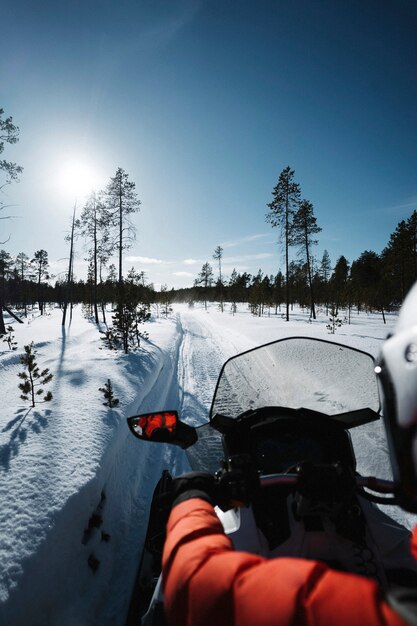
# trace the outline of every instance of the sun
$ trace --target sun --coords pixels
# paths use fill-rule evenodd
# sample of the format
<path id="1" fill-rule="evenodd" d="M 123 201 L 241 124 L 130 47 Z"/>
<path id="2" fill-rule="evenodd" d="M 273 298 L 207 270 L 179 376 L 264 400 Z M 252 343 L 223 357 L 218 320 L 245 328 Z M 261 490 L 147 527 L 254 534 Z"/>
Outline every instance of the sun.
<path id="1" fill-rule="evenodd" d="M 61 191 L 67 195 L 71 195 L 74 199 L 79 199 L 87 195 L 97 188 L 100 183 L 98 173 L 92 165 L 86 161 L 81 159 L 74 159 L 64 163 L 59 171 L 57 183 Z"/>

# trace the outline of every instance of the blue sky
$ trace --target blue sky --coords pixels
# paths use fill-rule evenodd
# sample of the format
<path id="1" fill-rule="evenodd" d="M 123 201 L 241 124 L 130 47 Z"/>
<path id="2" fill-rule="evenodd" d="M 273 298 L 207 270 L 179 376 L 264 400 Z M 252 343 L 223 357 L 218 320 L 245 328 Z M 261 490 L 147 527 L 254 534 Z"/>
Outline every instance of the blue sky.
<path id="1" fill-rule="evenodd" d="M 407 218 L 417 205 L 417 38 L 417 4 L 412 0 L 350 0 L 239 1 L 224 0 L 45 0 L 41 3 L 17 0 L 2 7 L 2 37 L 0 43 L 1 105 L 20 127 L 20 143 L 5 150 L 4 156 L 25 166 L 20 184 L 8 187 L 6 201 L 15 205 L 9 212 L 18 217 L 0 223 L 0 241 L 12 235 L 4 247 L 12 254 L 47 249 L 54 272 L 62 271 L 68 251 L 64 241 L 75 197 L 81 206 L 83 196 L 62 177 L 68 162 L 77 162 L 97 185 L 104 185 L 120 165 L 135 183 L 143 206 L 135 219 L 138 240 L 127 254 L 125 269 L 133 265 L 157 285 L 189 286 L 205 261 L 210 261 L 216 245 L 223 245 L 225 273 L 229 275 L 234 266 L 241 271 L 275 273 L 283 264 L 276 232 L 265 222 L 266 206 L 281 169 L 290 164 L 304 196 L 312 202 L 322 230 L 315 252 L 319 259 L 327 248 L 333 264 L 342 253 L 352 262 L 364 249 L 382 250 L 399 220 Z M 78 277 L 83 277 L 83 251 L 78 244 Z"/>

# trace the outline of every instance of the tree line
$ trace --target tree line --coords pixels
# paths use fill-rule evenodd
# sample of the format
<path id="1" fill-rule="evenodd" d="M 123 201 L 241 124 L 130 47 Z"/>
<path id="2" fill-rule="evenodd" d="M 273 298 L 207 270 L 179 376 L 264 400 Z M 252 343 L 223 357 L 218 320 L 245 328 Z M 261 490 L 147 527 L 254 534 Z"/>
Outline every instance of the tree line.
<path id="1" fill-rule="evenodd" d="M 204 302 L 217 301 L 221 311 L 225 311 L 225 302 L 229 303 L 232 311 L 236 311 L 237 303 L 248 302 L 253 315 L 263 315 L 265 311 L 279 313 L 284 306 L 284 316 L 288 321 L 291 309 L 296 303 L 309 310 L 311 319 L 316 319 L 316 305 L 320 304 L 337 315 L 340 308 L 345 308 L 350 316 L 351 309 L 386 312 L 400 306 L 411 285 L 417 280 L 417 211 L 413 211 L 409 218 L 400 222 L 380 254 L 368 249 L 351 263 L 342 255 L 333 264 L 326 249 L 320 261 L 314 256 L 314 249 L 321 229 L 314 214 L 313 203 L 302 197 L 300 185 L 295 181 L 295 172 L 288 166 L 282 170 L 274 188 L 265 218 L 278 233 L 278 243 L 285 259 L 284 270 L 274 275 L 264 274 L 261 268 L 255 275 L 233 271 L 228 279 L 222 269 L 223 249 L 218 245 L 211 258 L 217 265 L 215 272 L 210 261 L 204 263 L 191 288 L 170 290 L 164 284 L 159 292 L 145 280 L 145 273 L 131 268 L 126 275 L 123 271 L 123 252 L 131 246 L 135 236 L 135 229 L 131 221 L 132 214 L 139 211 L 141 203 L 136 193 L 135 184 L 120 166 L 104 189 L 93 193 L 88 197 L 78 217 L 74 206 L 70 234 L 67 238 L 70 246 L 68 268 L 64 275 L 52 284 L 47 251 L 41 249 L 28 256 L 24 251 L 13 257 L 5 250 L 0 250 L 0 336 L 6 333 L 3 317 L 3 308 L 20 321 L 12 309 L 27 314 L 27 307 L 37 305 L 42 315 L 45 309 L 45 303 L 55 303 L 62 308 L 64 325 L 68 307 L 71 313 L 73 304 L 82 303 L 98 325 L 100 312 L 106 324 L 106 304 L 112 303 L 114 312 L 113 327 L 125 347 L 135 334 L 139 344 L 138 323 L 148 318 L 151 303 L 167 314 L 173 301 Z M 73 272 L 75 243 L 82 239 L 88 265 L 86 280 L 76 280 Z M 19 131 L 10 117 L 4 119 L 0 108 L 0 155 L 6 143 L 16 143 Z M 0 170 L 5 176 L 3 186 L 17 180 L 22 168 L 14 163 L 1 160 Z M 7 206 L 0 202 L 0 219 L 10 218 L 1 212 Z M 292 258 L 291 249 L 297 250 L 296 259 Z"/>
<path id="2" fill-rule="evenodd" d="M 385 321 L 385 312 L 399 307 L 413 284 L 417 279 L 417 210 L 413 211 L 409 219 L 400 221 L 381 254 L 367 249 L 350 264 L 343 254 L 338 258 L 333 267 L 327 249 L 319 262 L 313 254 L 314 247 L 318 242 L 315 236 L 323 230 L 318 226 L 312 202 L 302 198 L 300 185 L 294 181 L 295 172 L 288 166 L 282 170 L 272 193 L 272 200 L 267 206 L 266 221 L 278 230 L 278 242 L 285 258 L 284 271 L 274 275 L 264 275 L 261 269 L 254 275 L 232 273 L 229 281 L 225 281 L 221 269 L 222 249 L 220 245 L 214 250 L 213 259 L 219 263 L 218 276 L 215 280 L 212 265 L 208 261 L 204 263 L 191 290 L 180 290 L 181 296 L 204 301 L 218 300 L 222 311 L 224 300 L 233 303 L 247 301 L 255 314 L 262 314 L 265 308 L 275 307 L 275 312 L 285 305 L 285 317 L 288 321 L 290 310 L 295 303 L 309 309 L 311 319 L 316 319 L 316 303 L 324 305 L 327 313 L 330 305 L 336 317 L 340 308 L 347 308 L 349 316 L 352 308 L 380 311 Z M 297 260 L 291 259 L 290 248 L 296 248 Z"/>
<path id="3" fill-rule="evenodd" d="M 261 269 L 255 274 L 232 272 L 229 280 L 217 278 L 210 262 L 204 263 L 191 288 L 173 291 L 173 298 L 193 302 L 219 302 L 219 308 L 223 310 L 225 302 L 231 303 L 232 310 L 237 303 L 248 302 L 253 315 L 263 315 L 265 311 L 277 313 L 284 309 L 283 314 L 287 320 L 290 312 L 296 303 L 310 312 L 311 320 L 317 303 L 325 308 L 326 315 L 331 308 L 336 317 L 343 308 L 350 317 L 353 308 L 357 311 L 380 312 L 385 320 L 385 312 L 398 309 L 408 291 L 417 279 L 416 263 L 417 255 L 416 241 L 417 223 L 417 211 L 413 211 L 409 219 L 400 222 L 381 254 L 366 249 L 351 265 L 343 254 L 332 264 L 329 253 L 325 250 L 320 261 L 311 256 L 309 264 L 306 259 L 288 261 L 287 275 L 280 271 L 275 275 L 264 274 Z"/>

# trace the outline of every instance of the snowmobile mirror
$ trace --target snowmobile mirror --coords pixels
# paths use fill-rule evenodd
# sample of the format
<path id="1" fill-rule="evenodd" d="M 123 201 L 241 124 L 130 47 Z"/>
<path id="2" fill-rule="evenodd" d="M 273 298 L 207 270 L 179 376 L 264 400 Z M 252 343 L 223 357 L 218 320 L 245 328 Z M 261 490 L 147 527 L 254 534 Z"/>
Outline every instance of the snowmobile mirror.
<path id="1" fill-rule="evenodd" d="M 138 438 L 145 441 L 174 444 L 179 446 L 184 449 L 194 444 L 197 440 L 197 436 L 196 429 L 180 421 L 176 411 L 162 411 L 133 416 L 127 419 L 128 425 L 132 433 Z"/>

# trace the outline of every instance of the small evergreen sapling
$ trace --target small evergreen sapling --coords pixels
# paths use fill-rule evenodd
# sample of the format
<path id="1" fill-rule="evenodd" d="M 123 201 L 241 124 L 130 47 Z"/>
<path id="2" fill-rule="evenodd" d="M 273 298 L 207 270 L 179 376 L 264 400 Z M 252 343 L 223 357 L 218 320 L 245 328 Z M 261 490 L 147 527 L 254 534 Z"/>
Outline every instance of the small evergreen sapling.
<path id="1" fill-rule="evenodd" d="M 103 388 L 99 388 L 99 390 L 103 393 L 106 400 L 103 404 L 104 405 L 109 407 L 112 408 L 118 405 L 119 403 L 119 399 L 115 398 L 112 386 L 110 379 L 108 379 L 107 382 Z"/>
<path id="2" fill-rule="evenodd" d="M 340 328 L 343 325 L 344 321 L 337 317 L 338 312 L 336 306 L 332 305 L 329 311 L 329 319 L 330 323 L 326 325 L 326 327 L 329 332 L 329 334 L 335 334 L 336 328 Z"/>
<path id="3" fill-rule="evenodd" d="M 31 344 L 24 346 L 25 354 L 20 357 L 21 363 L 26 369 L 17 375 L 24 381 L 17 386 L 22 391 L 21 398 L 26 401 L 31 401 L 33 408 L 37 402 L 47 402 L 53 399 L 53 395 L 49 390 L 41 401 L 40 398 L 45 392 L 41 386 L 48 383 L 52 380 L 53 375 L 47 367 L 40 372 L 36 359 L 36 352 L 33 347 L 33 341 Z"/>
<path id="4" fill-rule="evenodd" d="M 13 333 L 13 327 L 9 325 L 6 329 L 7 334 L 3 341 L 7 343 L 9 347 L 10 348 L 8 349 L 13 351 L 17 350 L 17 342 L 15 341 L 15 337 Z"/>

